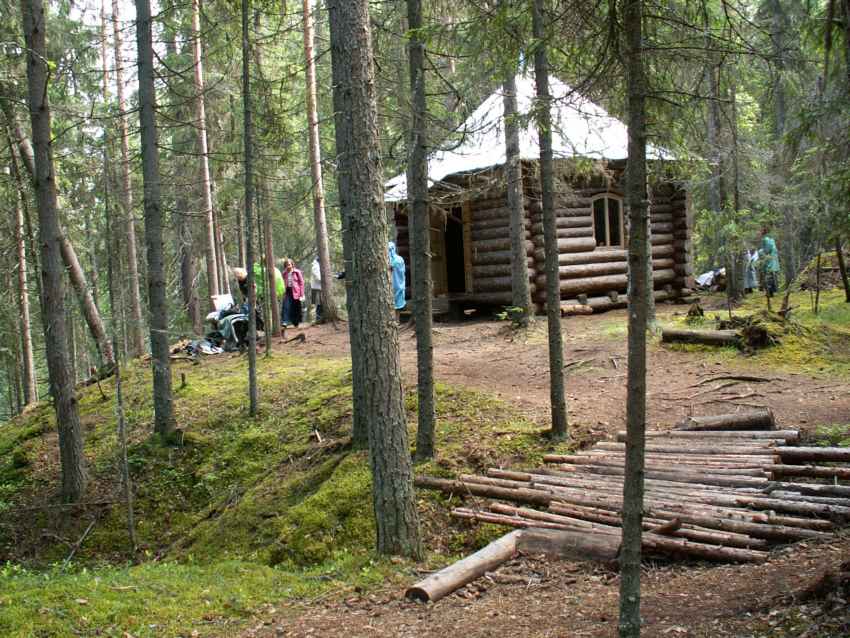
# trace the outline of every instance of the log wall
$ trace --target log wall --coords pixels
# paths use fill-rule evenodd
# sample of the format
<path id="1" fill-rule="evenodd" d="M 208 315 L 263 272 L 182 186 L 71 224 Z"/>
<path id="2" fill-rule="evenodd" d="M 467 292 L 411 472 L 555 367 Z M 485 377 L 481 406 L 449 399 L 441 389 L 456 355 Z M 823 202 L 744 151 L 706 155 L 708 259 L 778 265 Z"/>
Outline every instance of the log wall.
<path id="1" fill-rule="evenodd" d="M 595 198 L 608 193 L 622 199 L 623 162 L 609 162 L 601 172 L 577 178 L 569 177 L 569 165 L 562 160 L 555 202 L 562 300 L 583 300 L 583 296 L 608 299 L 613 307 L 620 305 L 627 290 L 627 249 L 617 247 L 597 247 L 594 235 L 593 204 Z M 491 304 L 507 304 L 511 302 L 511 283 L 509 217 L 501 170 L 497 168 L 469 179 L 469 191 L 475 195 L 466 202 L 469 225 L 471 272 L 466 274 L 471 289 L 468 300 Z M 692 284 L 693 258 L 691 239 L 693 224 L 688 193 L 672 182 L 663 182 L 651 189 L 650 208 L 654 290 L 658 299 L 674 299 Z M 538 304 L 545 304 L 545 262 L 541 204 L 536 163 L 524 162 L 525 230 L 527 262 L 533 299 Z M 406 218 L 396 212 L 398 251 L 409 264 Z M 624 238 L 628 229 L 622 228 Z"/>

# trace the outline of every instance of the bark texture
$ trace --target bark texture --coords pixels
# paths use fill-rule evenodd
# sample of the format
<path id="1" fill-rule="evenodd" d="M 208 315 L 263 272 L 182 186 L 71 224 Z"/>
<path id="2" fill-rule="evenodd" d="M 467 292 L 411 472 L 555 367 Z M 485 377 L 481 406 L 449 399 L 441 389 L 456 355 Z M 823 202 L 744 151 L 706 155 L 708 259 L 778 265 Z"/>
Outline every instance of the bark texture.
<path id="1" fill-rule="evenodd" d="M 197 135 L 202 204 L 206 223 L 206 244 L 205 251 L 209 293 L 210 297 L 219 294 L 221 290 L 219 278 L 219 266 L 216 248 L 216 232 L 213 208 L 208 153 L 208 145 L 206 125 L 201 33 L 200 26 L 200 0 L 192 0 L 192 44 L 196 116 L 195 128 Z"/>
<path id="2" fill-rule="evenodd" d="M 44 310 L 42 314 L 50 387 L 56 413 L 61 465 L 61 496 L 65 502 L 78 502 L 84 494 L 87 481 L 82 433 L 68 354 L 61 247 L 62 242 L 53 159 L 51 123 L 47 86 L 46 16 L 42 0 L 21 0 L 23 27 L 27 49 L 28 101 L 33 133 L 33 175 L 39 218 L 39 242 L 41 246 L 42 288 Z"/>
<path id="3" fill-rule="evenodd" d="M 118 0 L 112 0 L 112 5 L 114 36 L 114 55 L 116 86 L 119 113 L 118 122 L 121 147 L 121 202 L 125 227 L 127 250 L 127 287 L 130 299 L 131 320 L 129 331 L 133 357 L 141 357 L 145 351 L 142 311 L 137 254 L 136 236 L 133 209 L 133 200 L 129 146 L 129 135 L 124 91 L 122 43 L 119 4 Z"/>
<path id="4" fill-rule="evenodd" d="M 626 176 L 626 202 L 629 213 L 629 271 L 630 275 L 629 298 L 627 396 L 627 434 L 623 488 L 622 533 L 619 629 L 620 638 L 632 638 L 640 635 L 640 584 L 642 517 L 644 492 L 644 460 L 646 405 L 646 342 L 647 316 L 646 293 L 648 274 L 646 266 L 649 249 L 646 191 L 646 126 L 645 103 L 647 89 L 644 68 L 642 41 L 643 0 L 627 0 L 622 4 L 626 44 L 626 66 L 628 117 L 628 166 Z"/>
<path id="5" fill-rule="evenodd" d="M 540 173 L 544 238 L 546 280 L 550 386 L 550 395 L 552 426 L 551 433 L 554 438 L 564 438 L 568 435 L 567 410 L 565 396 L 563 350 L 563 337 L 561 329 L 560 302 L 559 246 L 554 207 L 554 184 L 552 142 L 551 99 L 548 80 L 549 70 L 547 47 L 545 43 L 544 0 L 533 0 L 533 32 L 537 44 L 534 55 L 535 76 L 537 93 L 536 115 L 540 152 Z"/>
<path id="6" fill-rule="evenodd" d="M 506 146 L 506 161 L 505 168 L 507 188 L 507 204 L 510 217 L 511 259 L 511 278 L 512 306 L 524 309 L 523 322 L 526 326 L 532 312 L 531 298 L 525 242 L 525 207 L 523 193 L 522 168 L 519 153 L 519 127 L 517 121 L 517 108 L 515 75 L 512 69 L 506 77 L 503 86 L 504 123 Z"/>
<path id="7" fill-rule="evenodd" d="M 411 101 L 411 123 L 408 154 L 409 158 L 407 175 L 408 195 L 408 210 L 411 233 L 412 282 L 415 326 L 417 345 L 417 369 L 418 423 L 416 446 L 416 459 L 421 460 L 433 457 L 435 450 L 435 409 L 433 375 L 432 312 L 433 285 L 431 271 L 430 218 L 428 194 L 425 75 L 425 46 L 419 31 L 422 27 L 422 0 L 407 0 L 407 14 L 410 31 L 408 47 Z"/>
<path id="8" fill-rule="evenodd" d="M 242 27 L 242 47 L 243 117 L 244 177 L 245 181 L 244 188 L 246 241 L 246 264 L 249 295 L 248 369 L 249 387 L 249 416 L 256 416 L 258 408 L 258 391 L 256 365 L 256 344 L 257 340 L 256 319 L 256 289 L 254 279 L 254 215 L 253 210 L 254 194 L 253 156 L 253 130 L 250 79 L 250 59 L 249 0 L 242 0 L 241 5 Z"/>
<path id="9" fill-rule="evenodd" d="M 145 236 L 147 251 L 148 273 L 149 319 L 153 374 L 154 432 L 168 440 L 173 434 L 175 429 L 173 409 L 168 327 L 168 312 L 166 298 L 166 282 L 162 230 L 163 225 L 159 165 L 158 136 L 155 115 L 156 102 L 154 80 L 152 33 L 152 22 L 150 0 L 136 0 L 137 22 L 137 41 L 139 72 L 139 93 L 142 166 L 143 164 Z"/>
<path id="10" fill-rule="evenodd" d="M 30 310 L 26 244 L 25 237 L 25 230 L 22 200 L 25 195 L 15 187 L 13 211 L 12 209 L 17 261 L 17 280 L 18 306 L 20 314 L 19 327 L 21 338 L 21 354 L 23 373 L 22 383 L 23 387 L 23 405 L 28 405 L 38 400 L 31 323 L 31 314 Z M 13 163 L 12 171 L 17 171 L 17 166 Z"/>
<path id="11" fill-rule="evenodd" d="M 369 453 L 377 534 L 377 550 L 381 553 L 403 555 L 418 559 L 422 552 L 413 488 L 402 393 L 397 327 L 392 309 L 387 247 L 388 226 L 383 204 L 383 179 L 380 161 L 376 102 L 368 3 L 364 0 L 329 0 L 330 17 L 332 62 L 334 73 L 334 95 L 340 195 L 349 263 L 346 277 L 350 279 L 350 323 L 357 326 L 352 336 L 363 343 L 357 347 L 352 346 L 353 370 L 368 370 L 359 394 L 356 386 L 354 400 L 364 404 L 363 414 L 369 427 Z"/>
<path id="12" fill-rule="evenodd" d="M 331 267 L 325 204 L 318 117 L 314 45 L 314 33 L 311 0 L 303 0 L 303 22 L 306 84 L 306 100 L 308 124 L 308 135 L 313 192 L 314 222 L 316 238 L 316 243 L 322 281 L 321 297 L 322 303 L 322 316 L 325 321 L 335 322 L 339 315 L 333 295 L 333 272 Z"/>

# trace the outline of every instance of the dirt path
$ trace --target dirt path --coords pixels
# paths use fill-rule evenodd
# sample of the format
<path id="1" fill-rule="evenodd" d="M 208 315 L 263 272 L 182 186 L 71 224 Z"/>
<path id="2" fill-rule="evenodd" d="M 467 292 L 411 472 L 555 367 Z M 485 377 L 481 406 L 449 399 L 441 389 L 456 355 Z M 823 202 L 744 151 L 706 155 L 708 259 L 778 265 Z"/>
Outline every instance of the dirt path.
<path id="1" fill-rule="evenodd" d="M 818 425 L 850 421 L 850 385 L 832 380 L 757 368 L 744 356 L 720 363 L 700 353 L 673 351 L 655 344 L 649 347 L 648 376 L 648 426 L 668 427 L 688 413 L 713 414 L 761 406 L 771 407 L 783 425 L 809 430 Z M 526 414 L 546 425 L 549 409 L 548 363 L 544 321 L 526 335 L 519 339 L 504 322 L 471 321 L 436 324 L 434 332 L 435 377 L 440 381 L 492 393 L 517 406 Z M 567 397 L 572 426 L 578 438 L 599 438 L 625 428 L 625 378 L 626 372 L 625 311 L 615 311 L 599 317 L 575 317 L 564 320 L 565 359 L 568 363 Z M 337 331 L 331 325 L 304 328 L 307 342 L 279 347 L 326 356 L 349 357 L 347 326 L 342 323 Z M 415 338 L 412 330 L 403 328 L 400 334 L 403 369 L 407 384 L 415 385 Z M 765 383 L 739 382 L 718 377 L 743 373 L 771 380 Z"/>
<path id="2" fill-rule="evenodd" d="M 617 574 L 589 564 L 544 561 L 530 558 L 511 562 L 490 578 L 481 580 L 432 605 L 405 601 L 398 589 L 284 608 L 274 618 L 258 618 L 253 628 L 244 634 L 245 638 L 316 637 L 348 637 L 405 638 L 459 636 L 466 638 L 508 637 L 513 638 L 607 638 L 617 636 L 618 592 L 619 582 Z M 826 635 L 815 632 L 818 623 L 838 632 L 828 634 L 841 637 L 842 625 L 850 632 L 850 611 L 846 609 L 818 618 L 823 610 L 812 608 L 811 617 L 798 620 L 799 610 L 783 611 L 793 594 L 850 555 L 850 539 L 845 538 L 819 545 L 797 546 L 776 553 L 770 561 L 761 565 L 731 566 L 686 565 L 647 567 L 643 578 L 642 613 L 645 637 L 683 636 L 709 638 L 756 636 Z M 507 580 L 515 581 L 511 584 L 496 583 Z"/>
<path id="3" fill-rule="evenodd" d="M 244 638 L 312 636 L 380 637 L 461 636 L 465 638 L 600 637 L 616 636 L 618 601 L 618 575 L 595 565 L 525 559 L 516 560 L 499 571 L 506 575 L 480 580 L 432 606 L 404 601 L 401 586 L 364 596 L 347 592 L 313 604 L 285 606 L 270 617 L 259 618 Z M 777 552 L 764 565 L 728 566 L 685 565 L 648 566 L 645 571 L 643 609 L 646 636 L 698 636 L 702 637 L 818 635 L 818 627 L 829 627 L 831 636 L 850 635 L 850 613 L 845 606 L 836 614 L 801 621 L 783 610 L 784 601 L 826 569 L 850 558 L 850 539 L 846 536 L 821 545 L 799 544 Z M 850 386 L 844 382 L 758 368 L 745 357 L 721 360 L 698 353 L 676 351 L 654 345 L 649 348 L 649 427 L 670 427 L 686 413 L 717 413 L 755 406 L 771 406 L 782 425 L 812 431 L 817 425 L 850 422 Z M 500 396 L 546 427 L 549 401 L 545 325 L 541 324 L 520 340 L 502 322 L 468 321 L 455 324 L 437 324 L 434 333 L 436 378 L 444 383 L 483 390 Z M 574 436 L 587 441 L 603 438 L 625 428 L 625 313 L 617 312 L 598 317 L 577 317 L 565 321 L 569 408 Z M 348 336 L 344 324 L 339 331 L 327 326 L 305 328 L 306 344 L 293 346 L 299 353 L 348 357 Z M 415 340 L 411 330 L 401 330 L 402 363 L 407 384 L 415 384 Z M 718 377 L 743 374 L 765 378 L 767 382 L 736 382 Z"/>

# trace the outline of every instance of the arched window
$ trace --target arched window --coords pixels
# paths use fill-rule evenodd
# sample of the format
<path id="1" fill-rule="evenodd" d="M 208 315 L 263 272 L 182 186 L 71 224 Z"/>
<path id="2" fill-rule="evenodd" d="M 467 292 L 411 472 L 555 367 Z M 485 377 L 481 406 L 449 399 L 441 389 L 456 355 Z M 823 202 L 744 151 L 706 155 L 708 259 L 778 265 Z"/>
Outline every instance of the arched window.
<path id="1" fill-rule="evenodd" d="M 623 222 L 623 203 L 620 197 L 606 193 L 597 197 L 592 200 L 594 235 L 597 247 L 621 247 L 625 246 Z"/>

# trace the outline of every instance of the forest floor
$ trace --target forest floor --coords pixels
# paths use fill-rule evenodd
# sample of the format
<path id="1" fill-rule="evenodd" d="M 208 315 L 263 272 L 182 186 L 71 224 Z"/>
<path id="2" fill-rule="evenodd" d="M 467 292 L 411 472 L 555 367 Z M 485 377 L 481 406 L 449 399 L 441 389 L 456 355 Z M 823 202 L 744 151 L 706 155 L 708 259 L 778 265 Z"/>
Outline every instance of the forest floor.
<path id="1" fill-rule="evenodd" d="M 593 565 L 528 559 L 511 562 L 486 581 L 472 584 L 433 606 L 407 601 L 397 586 L 364 595 L 342 596 L 308 605 L 293 604 L 282 617 L 262 619 L 245 637 L 298 636 L 338 636 L 344 626 L 346 636 L 404 637 L 458 635 L 474 638 L 502 635 L 516 637 L 616 636 L 619 582 L 617 574 Z M 812 326 L 826 341 L 821 349 L 792 337 L 776 351 L 744 356 L 732 348 L 651 345 L 648 352 L 648 427 L 669 428 L 684 415 L 726 413 L 765 405 L 773 410 L 779 423 L 813 437 L 831 425 L 833 436 L 850 438 L 850 385 L 846 374 L 850 343 L 850 333 L 829 336 L 822 326 Z M 850 535 L 844 534 L 827 544 L 799 544 L 776 553 L 768 563 L 754 566 L 650 565 L 645 569 L 643 609 L 645 636 L 850 636 L 849 590 L 827 601 L 801 602 L 798 594 L 826 571 L 850 559 Z M 540 424 L 548 421 L 549 399 L 545 320 L 528 331 L 515 331 L 506 323 L 472 319 L 458 323 L 437 323 L 434 330 L 435 379 L 494 393 Z M 571 436 L 582 444 L 613 436 L 625 427 L 626 310 L 595 316 L 578 316 L 563 320 Z M 299 348 L 305 353 L 347 357 L 348 333 L 330 326 L 306 328 L 307 342 Z M 408 384 L 415 384 L 416 360 L 414 331 L 402 329 L 402 367 Z M 660 324 L 680 323 L 687 307 L 660 304 L 658 314 Z M 721 299 L 706 299 L 707 323 L 728 316 Z M 737 314 L 757 309 L 764 299 L 752 298 Z M 753 381 L 735 381 L 734 376 L 753 377 Z"/>
<path id="2" fill-rule="evenodd" d="M 92 479 L 88 501 L 104 503 L 69 512 L 54 505 L 58 467 L 51 409 L 46 403 L 0 430 L 0 636 L 228 636 L 244 638 L 290 636 L 438 636 L 457 631 L 469 636 L 611 636 L 616 634 L 618 574 L 596 565 L 521 558 L 432 606 L 404 601 L 402 591 L 425 571 L 440 568 L 505 532 L 496 526 L 451 520 L 447 498 L 427 491 L 417 494 L 428 558 L 421 564 L 376 557 L 371 551 L 374 536 L 366 454 L 346 446 L 351 407 L 347 325 L 289 329 L 287 338 L 304 333 L 305 343 L 275 343 L 272 358 L 259 357 L 260 416 L 247 418 L 243 356 L 225 355 L 174 367 L 188 382 L 175 384 L 177 415 L 185 436 L 182 448 L 163 447 L 150 439 L 150 366 L 132 364 L 124 373 L 140 549 L 129 553 L 117 482 L 112 380 L 80 392 L 80 403 Z M 438 460 L 417 466 L 416 472 L 450 477 L 495 466 L 522 468 L 540 465 L 542 454 L 588 446 L 625 428 L 626 313 L 619 311 L 563 320 L 572 441 L 555 445 L 539 435 L 549 426 L 546 321 L 519 333 L 506 322 L 474 318 L 435 325 L 434 342 L 438 424 Z M 824 295 L 817 318 L 808 309 L 808 296 L 794 295 L 797 326 L 774 347 L 746 356 L 730 348 L 649 344 L 649 427 L 666 429 L 686 414 L 711 414 L 764 405 L 773 409 L 781 426 L 797 427 L 817 442 L 850 445 L 850 308 L 836 291 Z M 849 636 L 848 591 L 804 602 L 797 595 L 825 570 L 850 559 L 850 536 L 841 533 L 829 542 L 797 544 L 774 552 L 769 562 L 755 566 L 718 566 L 700 562 L 645 564 L 644 612 L 646 636 Z M 409 328 L 401 329 L 401 342 L 410 432 L 415 432 L 415 337 Z M 683 324 L 687 306 L 658 306 L 662 325 Z M 707 299 L 705 328 L 726 311 L 718 300 Z M 737 314 L 756 311 L 764 300 L 751 298 Z"/>

